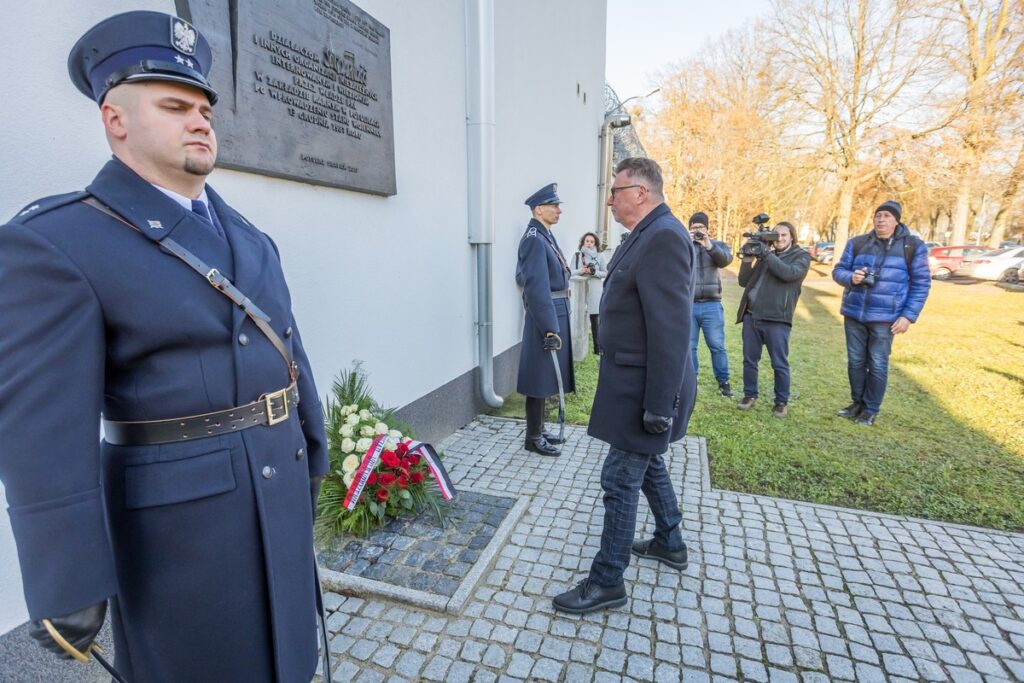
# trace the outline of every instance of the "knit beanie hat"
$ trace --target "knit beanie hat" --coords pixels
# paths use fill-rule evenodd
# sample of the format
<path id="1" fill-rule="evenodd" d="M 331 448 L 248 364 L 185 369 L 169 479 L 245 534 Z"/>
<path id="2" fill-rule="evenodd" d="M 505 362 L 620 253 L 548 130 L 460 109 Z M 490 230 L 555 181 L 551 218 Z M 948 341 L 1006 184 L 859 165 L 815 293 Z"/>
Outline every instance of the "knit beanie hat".
<path id="1" fill-rule="evenodd" d="M 695 224 L 701 224 L 707 227 L 709 223 L 707 214 L 700 212 L 696 212 L 689 218 L 688 226 L 692 226 Z"/>
<path id="2" fill-rule="evenodd" d="M 885 211 L 894 216 L 897 222 L 901 221 L 902 206 L 894 200 L 888 200 L 880 205 L 876 210 L 875 213 L 881 211 Z"/>

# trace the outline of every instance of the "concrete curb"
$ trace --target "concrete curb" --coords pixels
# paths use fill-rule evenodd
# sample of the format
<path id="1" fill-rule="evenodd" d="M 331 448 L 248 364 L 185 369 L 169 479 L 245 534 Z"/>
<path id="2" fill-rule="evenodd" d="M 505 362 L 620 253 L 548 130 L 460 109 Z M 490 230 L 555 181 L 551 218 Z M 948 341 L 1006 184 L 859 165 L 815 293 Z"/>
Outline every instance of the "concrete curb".
<path id="1" fill-rule="evenodd" d="M 491 568 L 498 553 L 509 537 L 531 501 L 531 497 L 523 497 L 516 501 L 468 574 L 464 577 L 456 591 L 451 597 L 394 585 L 385 582 L 352 575 L 320 567 L 321 582 L 324 589 L 347 595 L 372 596 L 409 604 L 415 607 L 454 614 L 458 614 L 473 592 L 483 575 Z M 483 490 L 473 492 L 509 498 L 509 493 Z"/>

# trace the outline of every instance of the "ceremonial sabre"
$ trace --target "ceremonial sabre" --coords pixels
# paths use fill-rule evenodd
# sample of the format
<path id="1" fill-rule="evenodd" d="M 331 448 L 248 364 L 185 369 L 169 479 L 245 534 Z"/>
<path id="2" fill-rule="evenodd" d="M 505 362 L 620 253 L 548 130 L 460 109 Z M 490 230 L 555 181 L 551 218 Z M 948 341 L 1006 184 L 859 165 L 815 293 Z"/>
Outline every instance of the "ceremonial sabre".
<path id="1" fill-rule="evenodd" d="M 318 609 L 318 613 L 320 624 L 320 632 L 322 644 L 322 664 L 323 672 L 321 678 L 322 681 L 330 681 L 331 677 L 328 636 L 327 634 L 326 617 L 322 590 L 317 561 L 315 551 L 314 553 L 314 568 L 317 591 Z"/>
<path id="2" fill-rule="evenodd" d="M 50 635 L 65 652 L 75 660 L 84 663 L 88 663 L 90 653 L 95 659 L 114 679 L 118 683 L 127 683 L 126 679 L 101 655 L 101 648 L 95 643 L 90 644 L 85 653 L 81 652 L 67 641 L 57 630 L 49 619 L 42 619 L 41 622 Z"/>
<path id="3" fill-rule="evenodd" d="M 550 352 L 556 375 L 559 395 L 559 410 L 558 415 L 560 431 L 559 432 L 559 439 L 564 442 L 565 410 L 565 399 L 563 381 L 558 360 L 557 350 L 553 349 Z"/>

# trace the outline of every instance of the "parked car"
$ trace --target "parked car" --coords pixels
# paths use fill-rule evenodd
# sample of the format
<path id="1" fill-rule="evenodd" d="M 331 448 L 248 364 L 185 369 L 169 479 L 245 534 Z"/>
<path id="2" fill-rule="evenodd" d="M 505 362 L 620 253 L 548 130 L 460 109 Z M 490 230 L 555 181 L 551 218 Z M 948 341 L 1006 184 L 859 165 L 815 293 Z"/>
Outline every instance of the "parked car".
<path id="1" fill-rule="evenodd" d="M 831 264 L 834 258 L 834 247 L 830 245 L 831 246 L 826 246 L 819 249 L 814 257 L 817 262 L 824 264 Z"/>
<path id="2" fill-rule="evenodd" d="M 943 245 L 939 242 L 933 241 L 924 242 L 925 245 L 929 250 L 933 248 L 942 246 Z"/>
<path id="3" fill-rule="evenodd" d="M 834 242 L 818 242 L 813 244 L 808 251 L 809 255 L 815 259 L 818 253 L 822 248 L 834 246 Z"/>
<path id="4" fill-rule="evenodd" d="M 1024 262 L 1024 247 L 1017 246 L 1013 248 L 999 249 L 984 253 L 970 263 L 967 274 L 975 279 L 992 280 L 1003 282 L 1018 282 L 1018 270 Z"/>
<path id="5" fill-rule="evenodd" d="M 963 267 L 988 250 L 987 247 L 976 245 L 957 245 L 959 246 L 937 247 L 930 250 L 928 262 L 933 279 L 942 280 L 947 279 Z"/>

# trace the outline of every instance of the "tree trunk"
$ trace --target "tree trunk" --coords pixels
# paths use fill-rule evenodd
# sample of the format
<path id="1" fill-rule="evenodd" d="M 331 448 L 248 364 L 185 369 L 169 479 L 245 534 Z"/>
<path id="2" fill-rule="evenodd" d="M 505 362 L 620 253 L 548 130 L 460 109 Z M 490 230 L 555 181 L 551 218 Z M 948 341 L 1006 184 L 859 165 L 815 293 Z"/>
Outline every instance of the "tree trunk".
<path id="1" fill-rule="evenodd" d="M 840 191 L 838 210 L 835 232 L 834 261 L 838 262 L 842 255 L 849 237 L 850 220 L 855 189 L 855 183 L 847 177 L 844 181 Z"/>
<path id="2" fill-rule="evenodd" d="M 952 233 L 949 243 L 951 245 L 961 245 L 966 243 L 967 226 L 970 210 L 971 186 L 971 182 L 966 172 L 961 178 L 957 191 L 956 200 L 952 220 Z"/>
<path id="3" fill-rule="evenodd" d="M 946 238 L 949 230 L 950 222 L 950 214 L 947 209 L 941 212 L 936 221 L 936 227 L 935 232 L 936 240 L 947 246 L 954 244 Z"/>

